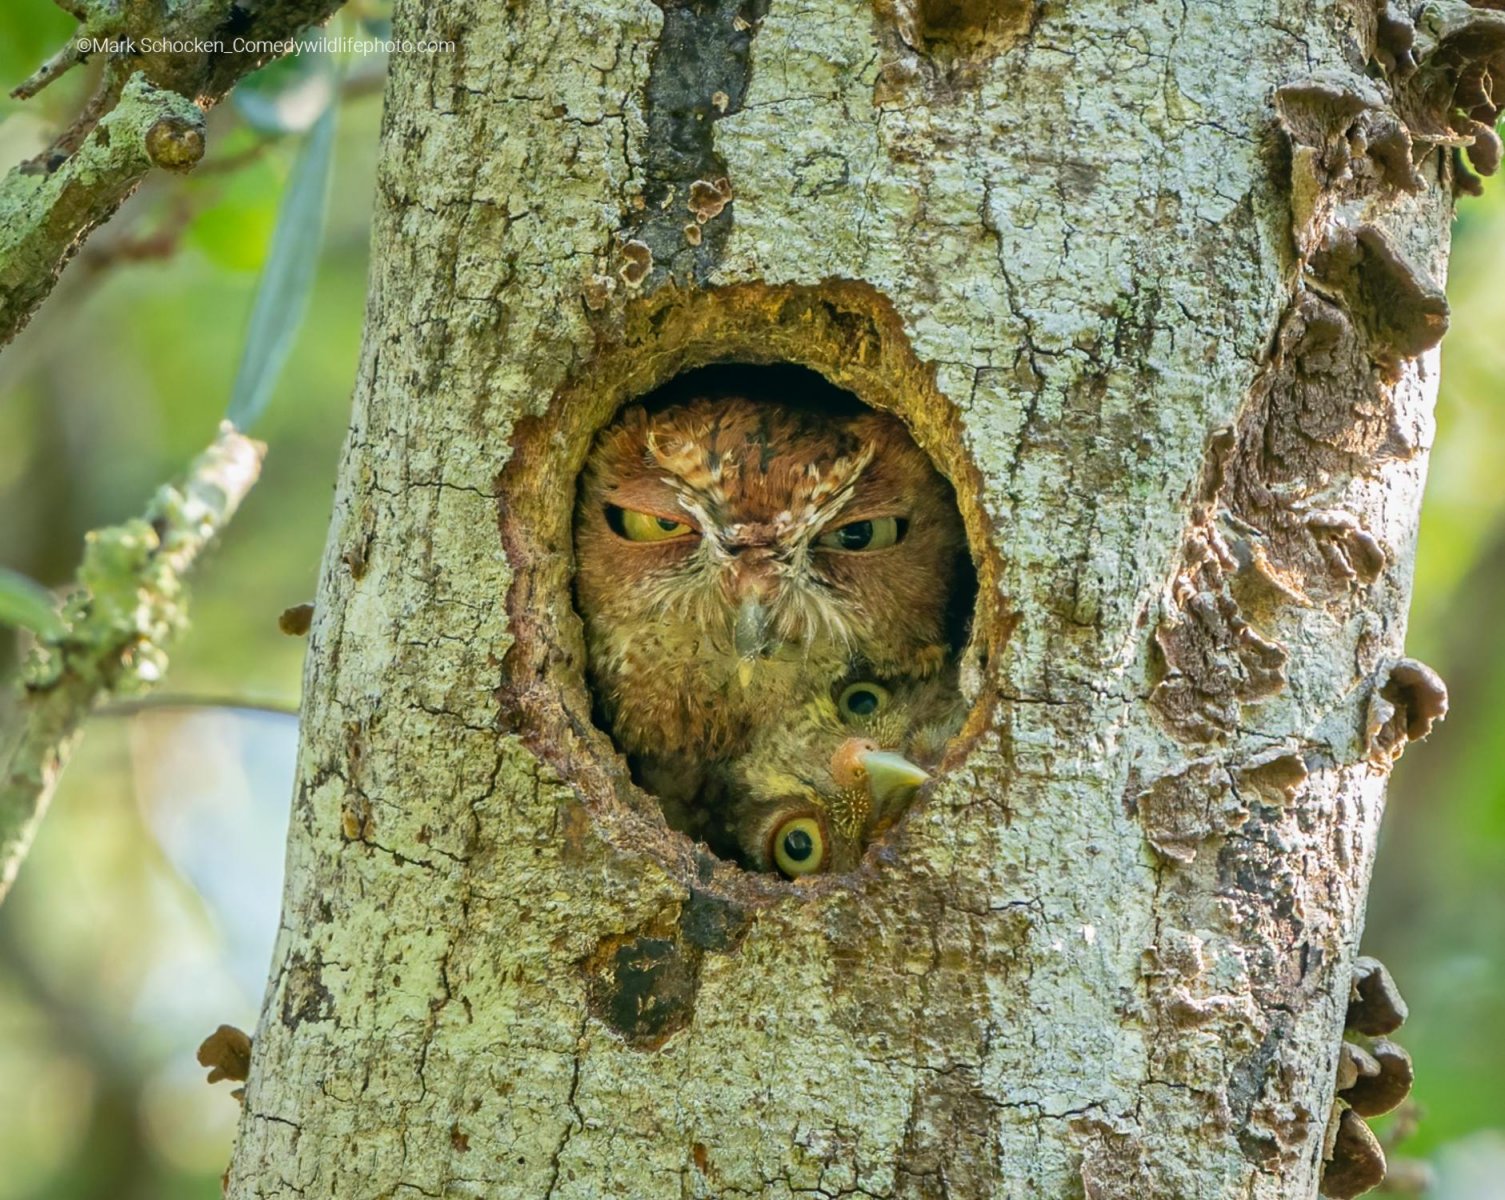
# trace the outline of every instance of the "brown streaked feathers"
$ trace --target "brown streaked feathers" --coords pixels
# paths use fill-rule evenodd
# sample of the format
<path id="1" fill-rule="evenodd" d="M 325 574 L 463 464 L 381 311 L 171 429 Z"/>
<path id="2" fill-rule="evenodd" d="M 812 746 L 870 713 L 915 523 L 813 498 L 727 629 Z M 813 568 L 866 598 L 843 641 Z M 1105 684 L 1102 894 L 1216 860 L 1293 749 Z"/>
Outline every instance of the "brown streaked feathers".
<path id="1" fill-rule="evenodd" d="M 577 604 L 585 625 L 589 676 L 603 722 L 628 758 L 638 782 L 659 796 L 674 827 L 706 836 L 708 778 L 745 751 L 762 728 L 782 723 L 856 671 L 891 680 L 929 677 L 951 658 L 947 619 L 965 559 L 965 541 L 950 489 L 895 417 L 867 410 L 840 414 L 734 396 L 698 399 L 656 411 L 631 407 L 599 435 L 582 477 L 575 522 Z"/>

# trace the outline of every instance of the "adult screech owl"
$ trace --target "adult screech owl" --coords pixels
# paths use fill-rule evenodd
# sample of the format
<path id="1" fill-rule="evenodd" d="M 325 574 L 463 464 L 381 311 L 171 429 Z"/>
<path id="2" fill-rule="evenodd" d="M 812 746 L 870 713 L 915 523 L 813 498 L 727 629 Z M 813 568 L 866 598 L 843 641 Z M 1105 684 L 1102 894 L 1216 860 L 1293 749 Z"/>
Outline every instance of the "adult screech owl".
<path id="1" fill-rule="evenodd" d="M 802 704 L 857 667 L 889 679 L 933 674 L 947 659 L 950 609 L 965 559 L 965 539 L 949 488 L 895 417 L 867 410 L 840 413 L 730 396 L 699 399 L 654 411 L 631 407 L 600 435 L 583 474 L 575 525 L 577 603 L 586 628 L 590 680 L 607 725 L 644 784 L 669 803 L 693 801 L 708 762 L 736 756 L 765 722 Z"/>

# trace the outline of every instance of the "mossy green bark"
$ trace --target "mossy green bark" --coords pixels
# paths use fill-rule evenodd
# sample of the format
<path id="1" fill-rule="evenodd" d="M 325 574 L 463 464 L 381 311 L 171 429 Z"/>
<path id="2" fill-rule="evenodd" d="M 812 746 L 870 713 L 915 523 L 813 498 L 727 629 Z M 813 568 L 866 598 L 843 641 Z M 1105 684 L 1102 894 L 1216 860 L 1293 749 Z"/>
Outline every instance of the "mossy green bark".
<path id="1" fill-rule="evenodd" d="M 40 161 L 14 166 L 0 184 L 0 349 L 18 333 L 51 290 L 62 270 L 94 228 L 108 220 L 154 166 L 183 171 L 196 164 L 206 150 L 203 111 L 223 97 L 240 78 L 290 49 L 308 27 L 329 18 L 343 0 L 266 0 L 249 6 L 237 0 L 191 0 L 166 5 L 152 0 L 70 0 L 62 6 L 80 21 L 73 37 L 12 93 L 27 99 L 93 54 L 104 63 L 93 97 Z M 83 42 L 108 44 L 109 48 L 86 52 Z"/>
<path id="2" fill-rule="evenodd" d="M 203 115 L 194 104 L 173 93 L 155 88 L 139 75 L 126 86 L 116 107 L 99 122 L 82 147 L 55 172 L 41 176 L 12 169 L 0 185 L 0 346 L 7 342 L 26 322 L 80 242 L 98 224 L 106 220 L 135 189 L 153 165 L 147 142 L 153 129 L 170 126 L 197 131 L 202 147 Z"/>

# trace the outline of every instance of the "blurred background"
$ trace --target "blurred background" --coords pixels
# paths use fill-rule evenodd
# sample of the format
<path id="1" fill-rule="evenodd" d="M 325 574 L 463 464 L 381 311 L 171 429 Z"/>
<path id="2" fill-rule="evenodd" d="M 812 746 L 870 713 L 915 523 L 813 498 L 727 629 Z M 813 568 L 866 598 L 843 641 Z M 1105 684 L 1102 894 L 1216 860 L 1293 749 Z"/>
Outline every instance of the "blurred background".
<path id="1" fill-rule="evenodd" d="M 39 315 L 0 359 L 0 563 L 53 587 L 71 578 L 85 531 L 139 513 L 146 498 L 207 444 L 230 404 L 262 410 L 253 432 L 271 445 L 262 480 L 193 584 L 192 629 L 177 645 L 166 685 L 145 705 L 120 705 L 92 721 L 13 893 L 0 909 L 0 1200 L 216 1199 L 238 1110 L 226 1083 L 209 1089 L 193 1050 L 221 1021 L 253 1029 L 276 926 L 304 641 L 278 632 L 278 613 L 313 596 L 359 345 L 382 78 L 380 57 L 302 55 L 266 71 L 212 113 L 208 157 L 186 178 L 155 178 L 87 244 Z M 1488 180 L 1485 198 L 1460 203 L 1449 292 L 1453 306 L 1419 558 L 1409 649 L 1448 680 L 1454 713 L 1395 773 L 1364 948 L 1389 964 L 1413 1012 L 1400 1037 L 1418 1061 L 1415 1129 L 1397 1151 L 1431 1163 L 1437 1200 L 1505 1200 L 1505 1045 L 1484 1033 L 1505 1027 L 1505 721 L 1505 629 L 1493 608 L 1505 587 L 1505 397 L 1505 187 Z M 0 170 L 41 151 L 79 108 L 93 80 L 77 70 L 27 104 L 0 98 Z M 0 25 L 0 81 L 7 91 L 70 36 L 73 22 L 46 0 L 8 0 Z M 330 32 L 382 32 L 386 14 L 378 2 L 350 5 Z M 16 669 L 14 638 L 0 630 L 0 678 Z M 174 705 L 173 698 L 217 698 L 226 706 Z"/>

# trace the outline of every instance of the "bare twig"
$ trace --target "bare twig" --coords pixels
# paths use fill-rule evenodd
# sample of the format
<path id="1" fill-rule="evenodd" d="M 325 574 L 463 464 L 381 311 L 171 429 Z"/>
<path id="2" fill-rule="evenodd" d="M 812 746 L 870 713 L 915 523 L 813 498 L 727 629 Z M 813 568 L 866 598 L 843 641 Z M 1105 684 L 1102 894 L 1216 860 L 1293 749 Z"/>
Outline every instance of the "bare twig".
<path id="1" fill-rule="evenodd" d="M 239 151 L 203 163 L 197 170 L 197 177 L 231 174 L 263 157 L 277 139 L 271 136 L 263 136 Z"/>
<path id="2" fill-rule="evenodd" d="M 87 137 L 119 102 L 129 74 L 111 64 L 102 73 L 83 108 L 65 130 L 57 136 L 48 148 L 19 164 L 14 170 L 25 175 L 47 175 L 56 170 L 79 150 Z"/>
<path id="3" fill-rule="evenodd" d="M 159 680 L 166 666 L 166 645 L 185 622 L 184 574 L 233 514 L 258 475 L 264 447 L 235 432 L 227 423 L 215 441 L 176 484 L 162 487 L 141 518 L 89 533 L 78 575 L 79 590 L 65 611 L 66 632 L 42 642 L 46 655 L 29 680 L 19 707 L 19 729 L 0 774 L 0 902 L 4 898 L 31 843 L 62 770 L 78 740 L 83 721 L 101 696 L 142 690 Z"/>
<path id="4" fill-rule="evenodd" d="M 176 194 L 168 200 L 166 216 L 162 217 L 157 228 L 149 233 L 138 232 L 128 223 L 116 234 L 99 239 L 80 254 L 79 274 L 85 277 L 99 274 L 118 264 L 166 260 L 176 253 L 193 215 L 192 207 L 185 195 Z"/>
<path id="5" fill-rule="evenodd" d="M 10 91 L 13 99 L 29 100 L 84 59 L 80 50 L 78 39 L 74 38 L 52 55 L 31 76 Z"/>
<path id="6" fill-rule="evenodd" d="M 24 81 L 10 91 L 13 98 L 24 100 L 31 98 L 89 56 L 89 46 L 115 37 L 123 27 L 124 17 L 117 0 L 57 0 L 59 6 L 75 18 L 80 24 L 69 40 Z"/>
<path id="7" fill-rule="evenodd" d="M 153 712 L 192 712 L 206 710 L 216 710 L 275 716 L 296 719 L 300 711 L 297 702 L 265 700 L 229 695 L 191 695 L 170 694 L 112 700 L 100 705 L 95 711 L 97 717 L 130 718 Z"/>

